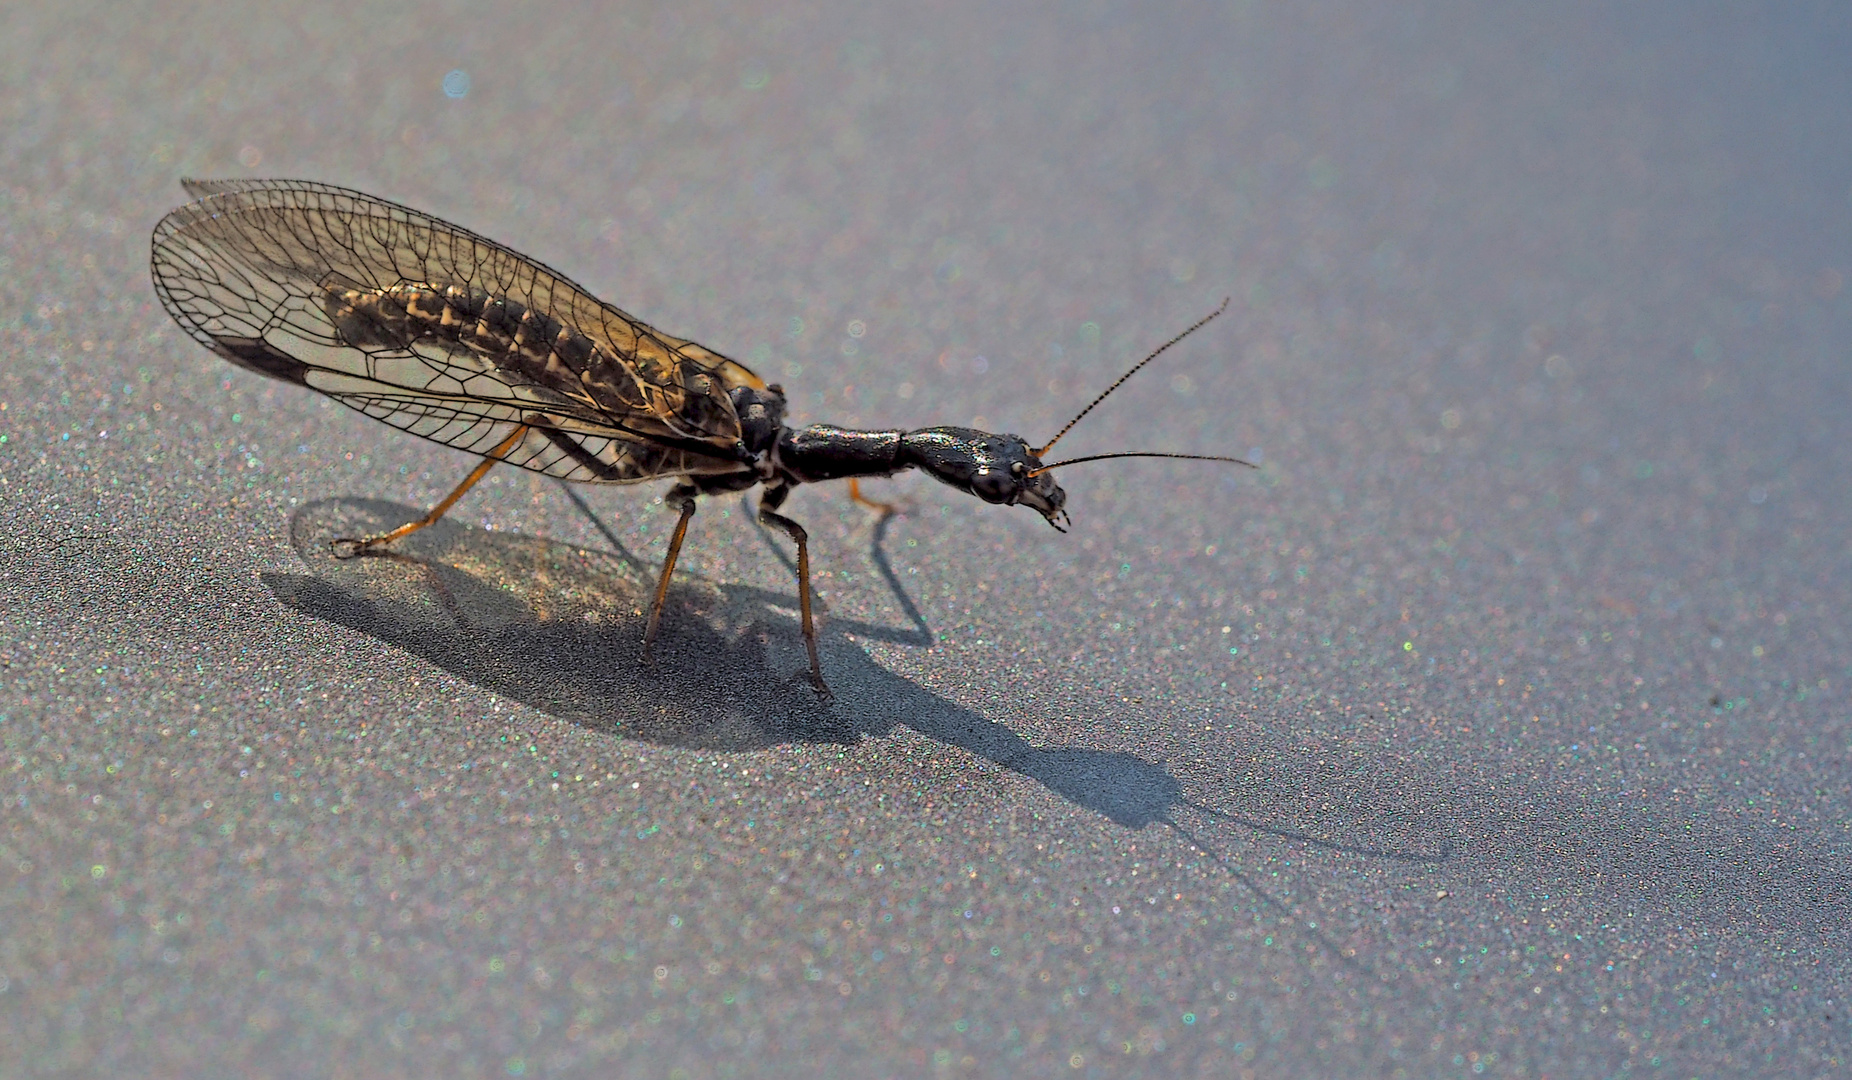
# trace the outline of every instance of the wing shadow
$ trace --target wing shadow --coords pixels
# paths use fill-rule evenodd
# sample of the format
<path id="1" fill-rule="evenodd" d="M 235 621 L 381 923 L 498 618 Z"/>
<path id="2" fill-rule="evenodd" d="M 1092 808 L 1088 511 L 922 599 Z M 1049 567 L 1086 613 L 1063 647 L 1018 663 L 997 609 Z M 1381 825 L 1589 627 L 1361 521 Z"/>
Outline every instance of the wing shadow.
<path id="1" fill-rule="evenodd" d="M 903 726 L 1027 776 L 1073 803 L 1132 829 L 1167 820 L 1183 800 L 1181 785 L 1164 767 L 1123 752 L 1033 746 L 1014 732 L 880 667 L 844 633 L 911 643 L 922 640 L 922 621 L 908 603 L 911 627 L 894 628 L 831 617 L 821 630 L 824 667 L 838 696 L 835 707 L 820 705 L 806 682 L 793 595 L 678 576 L 653 665 L 638 663 L 643 615 L 651 583 L 642 562 L 628 552 L 608 553 L 442 521 L 399 542 L 391 554 L 336 561 L 327 551 L 330 537 L 381 531 L 419 514 L 404 506 L 371 500 L 329 500 L 306 505 L 291 519 L 291 542 L 311 573 L 264 573 L 265 586 L 288 608 L 359 632 L 424 659 L 475 685 L 595 731 L 677 747 L 746 751 L 799 742 L 850 743 Z"/>
<path id="2" fill-rule="evenodd" d="M 837 703 L 820 705 L 803 676 L 806 666 L 791 594 L 678 576 L 653 665 L 639 663 L 643 619 L 654 570 L 610 536 L 616 551 L 598 551 L 443 521 L 399 542 L 393 554 L 337 561 L 327 552 L 330 537 L 379 532 L 419 515 L 410 508 L 380 501 L 330 500 L 304 506 L 292 519 L 292 542 L 310 574 L 265 573 L 261 578 L 283 605 L 411 653 L 475 685 L 594 731 L 677 747 L 739 752 L 805 742 L 852 744 L 866 736 L 884 737 L 898 724 L 1027 777 L 1071 803 L 1132 830 L 1160 824 L 1197 849 L 1285 922 L 1295 922 L 1294 907 L 1240 868 L 1225 849 L 1179 820 L 1180 815 L 1218 821 L 1295 845 L 1405 862 L 1441 862 L 1453 857 L 1450 844 L 1432 854 L 1369 843 L 1347 844 L 1195 802 L 1166 766 L 1125 752 L 1033 745 L 1013 731 L 879 666 L 845 634 L 912 644 L 932 639 L 922 617 L 888 574 L 911 626 L 890 627 L 834 616 L 823 623 L 820 647 Z M 1348 967 L 1367 970 L 1348 948 L 1307 925 L 1298 930 Z"/>

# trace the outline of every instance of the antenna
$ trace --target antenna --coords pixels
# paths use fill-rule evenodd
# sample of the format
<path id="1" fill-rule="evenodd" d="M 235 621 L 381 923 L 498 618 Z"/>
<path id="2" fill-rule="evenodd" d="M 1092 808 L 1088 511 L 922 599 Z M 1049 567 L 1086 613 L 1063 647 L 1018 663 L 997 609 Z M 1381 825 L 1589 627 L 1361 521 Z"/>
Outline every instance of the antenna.
<path id="1" fill-rule="evenodd" d="M 1162 452 L 1119 452 L 1080 457 L 1042 466 L 1028 473 L 1029 477 L 1037 476 L 1057 468 L 1079 463 L 1106 459 L 1127 458 L 1165 458 L 1223 462 L 1238 464 L 1253 468 L 1259 468 L 1255 463 L 1234 457 Z"/>
<path id="2" fill-rule="evenodd" d="M 1230 301 L 1226 296 L 1218 309 L 1193 324 L 1159 347 L 1121 376 L 1070 421 L 1046 444 L 1034 451 L 1036 457 L 1040 458 L 1084 417 L 1136 373 L 1170 348 L 1224 312 Z"/>

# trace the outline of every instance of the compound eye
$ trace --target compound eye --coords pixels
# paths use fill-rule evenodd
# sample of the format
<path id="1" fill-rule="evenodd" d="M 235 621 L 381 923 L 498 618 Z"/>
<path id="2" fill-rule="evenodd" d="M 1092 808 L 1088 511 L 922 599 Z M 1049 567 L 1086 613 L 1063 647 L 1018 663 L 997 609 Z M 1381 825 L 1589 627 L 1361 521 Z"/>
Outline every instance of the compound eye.
<path id="1" fill-rule="evenodd" d="M 992 503 L 1004 503 L 1012 497 L 1015 486 L 1001 474 L 986 471 L 973 476 L 971 483 L 971 491 L 985 501 Z"/>

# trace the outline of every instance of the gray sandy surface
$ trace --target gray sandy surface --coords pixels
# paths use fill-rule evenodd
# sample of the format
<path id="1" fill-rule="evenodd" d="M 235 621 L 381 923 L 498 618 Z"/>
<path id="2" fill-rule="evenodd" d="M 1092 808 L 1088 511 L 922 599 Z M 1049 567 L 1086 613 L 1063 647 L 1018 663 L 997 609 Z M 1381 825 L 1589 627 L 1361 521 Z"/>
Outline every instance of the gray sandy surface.
<path id="1" fill-rule="evenodd" d="M 1852 28 L 1844 5 L 1415 4 L 643 6 L 12 4 L 0 26 L 0 971 L 0 1076 L 1410 1076 L 1836 1076 L 1852 1053 L 1848 804 L 1852 275 Z M 223 362 L 181 335 L 151 294 L 146 237 L 187 176 L 307 176 L 431 210 L 553 264 L 643 319 L 737 357 L 790 388 L 796 419 L 870 426 L 970 423 L 1044 439 L 1137 357 L 1232 295 L 1228 314 L 1140 375 L 1063 441 L 1062 452 L 1162 449 L 1259 455 L 1259 472 L 1181 462 L 1096 463 L 1065 470 L 1073 533 L 910 475 L 870 489 L 907 507 L 882 524 L 832 486 L 802 489 L 787 506 L 814 535 L 830 708 L 805 688 L 789 550 L 725 497 L 696 516 L 655 666 L 637 665 L 645 592 L 671 522 L 656 488 L 575 487 L 504 468 L 395 558 L 333 561 L 328 538 L 410 518 L 446 492 L 472 460 Z"/>

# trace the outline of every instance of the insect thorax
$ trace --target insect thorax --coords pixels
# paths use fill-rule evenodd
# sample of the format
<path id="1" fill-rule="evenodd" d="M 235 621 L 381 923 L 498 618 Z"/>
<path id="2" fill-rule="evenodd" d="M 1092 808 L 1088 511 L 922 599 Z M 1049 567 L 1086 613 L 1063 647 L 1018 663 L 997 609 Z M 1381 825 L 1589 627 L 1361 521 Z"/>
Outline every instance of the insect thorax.
<path id="1" fill-rule="evenodd" d="M 781 385 L 773 384 L 763 389 L 747 386 L 736 387 L 729 394 L 741 427 L 741 442 L 753 458 L 759 480 L 771 480 L 778 475 L 778 453 L 780 437 L 786 430 L 783 423 L 786 401 Z"/>

